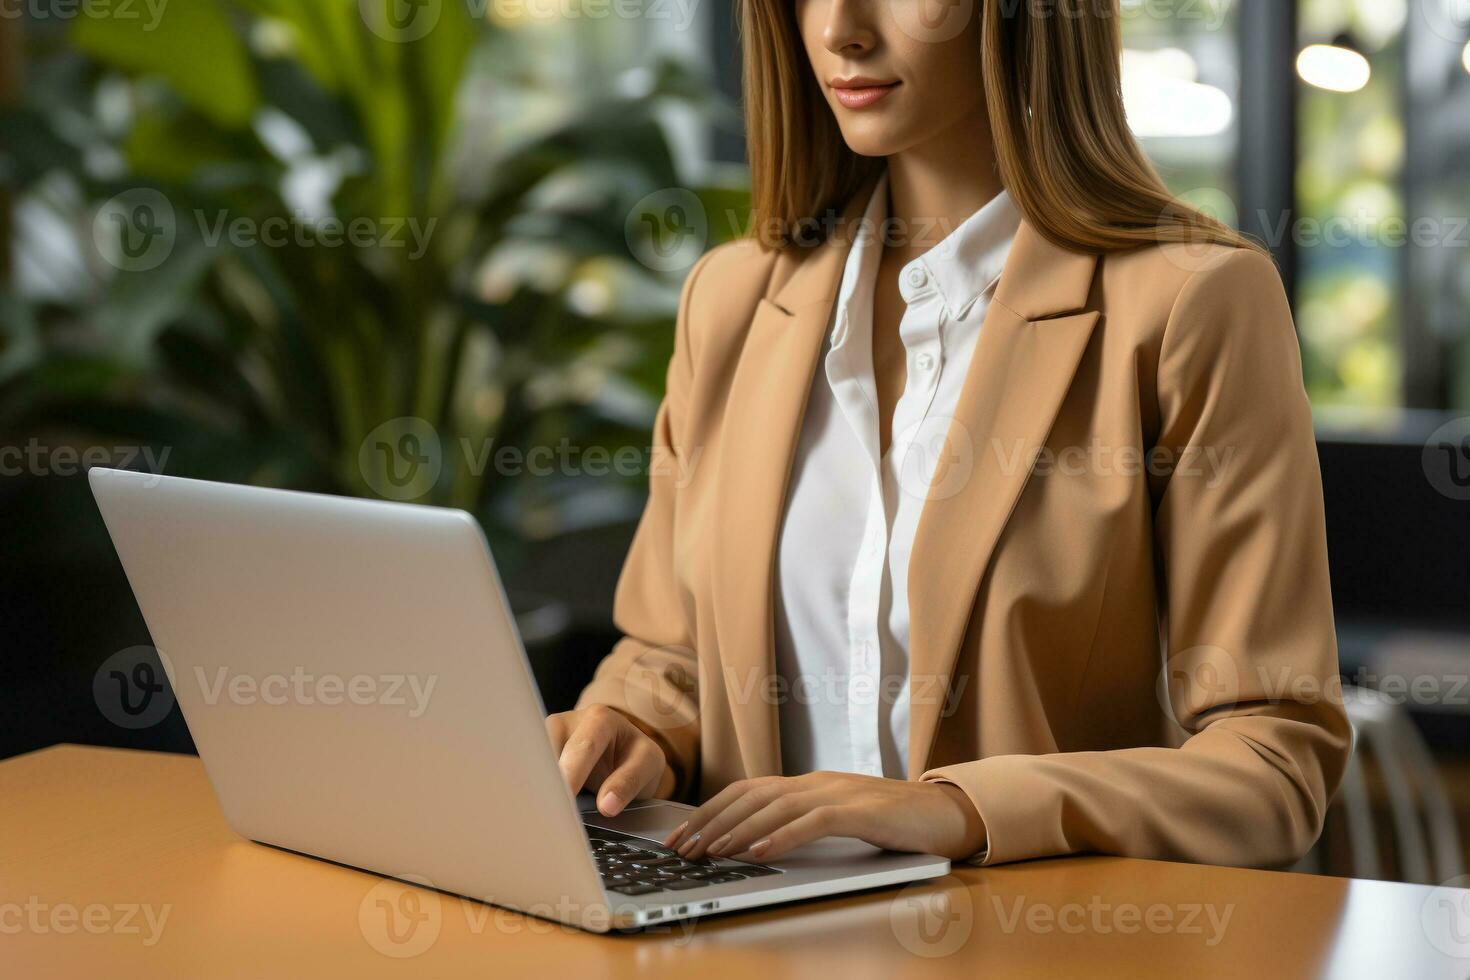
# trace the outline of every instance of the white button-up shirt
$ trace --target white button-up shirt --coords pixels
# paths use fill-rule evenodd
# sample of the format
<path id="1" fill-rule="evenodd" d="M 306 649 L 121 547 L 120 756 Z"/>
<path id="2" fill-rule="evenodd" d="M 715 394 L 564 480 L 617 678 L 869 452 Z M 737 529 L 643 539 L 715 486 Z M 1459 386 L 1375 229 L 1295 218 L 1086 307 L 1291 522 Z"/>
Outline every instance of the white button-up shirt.
<path id="1" fill-rule="evenodd" d="M 826 769 L 906 779 L 909 732 L 909 561 L 919 519 L 932 480 L 945 480 L 937 465 L 989 304 L 1022 218 L 1007 192 L 1002 193 L 900 273 L 900 291 L 906 307 L 898 330 L 907 355 L 907 384 L 893 411 L 891 448 L 881 456 L 877 390 L 873 362 L 873 305 L 888 209 L 887 179 L 877 185 L 845 268 L 826 346 L 824 369 L 816 372 L 798 445 L 779 543 L 776 591 L 776 666 L 782 683 L 779 715 L 783 770 L 788 775 Z"/>

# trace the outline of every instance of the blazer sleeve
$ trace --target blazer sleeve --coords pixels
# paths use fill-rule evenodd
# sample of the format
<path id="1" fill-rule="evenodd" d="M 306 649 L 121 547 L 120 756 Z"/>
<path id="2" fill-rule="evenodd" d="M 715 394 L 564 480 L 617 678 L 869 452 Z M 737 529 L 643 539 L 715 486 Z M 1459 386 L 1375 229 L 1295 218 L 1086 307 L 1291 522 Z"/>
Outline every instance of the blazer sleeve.
<path id="1" fill-rule="evenodd" d="M 929 771 L 921 778 L 954 783 L 974 802 L 988 830 L 988 852 L 976 860 L 989 864 L 1081 852 L 1238 866 L 1277 867 L 1292 864 L 1313 845 L 1350 753 L 1351 731 L 1342 704 L 1327 560 L 1321 481 L 1310 409 L 1303 387 L 1300 354 L 1286 297 L 1273 264 L 1259 253 L 1239 249 L 1192 275 L 1178 297 L 1161 342 L 1157 374 L 1158 446 L 1182 464 L 1152 487 L 1163 668 L 1180 746 L 988 758 Z M 1186 467 L 1210 452 L 1223 467 Z"/>
<path id="2" fill-rule="evenodd" d="M 712 253 L 700 259 L 687 277 L 680 299 L 673 354 L 667 374 L 666 395 L 656 415 L 649 481 L 649 498 L 616 589 L 613 620 L 624 637 L 601 663 L 579 698 L 577 708 L 603 704 L 621 711 L 661 745 L 676 779 L 674 798 L 685 796 L 696 779 L 699 747 L 698 673 L 691 606 L 676 578 L 675 548 L 678 535 L 676 499 L 682 475 L 698 462 L 699 448 L 686 443 L 684 425 L 693 372 L 688 326 L 694 288 Z"/>

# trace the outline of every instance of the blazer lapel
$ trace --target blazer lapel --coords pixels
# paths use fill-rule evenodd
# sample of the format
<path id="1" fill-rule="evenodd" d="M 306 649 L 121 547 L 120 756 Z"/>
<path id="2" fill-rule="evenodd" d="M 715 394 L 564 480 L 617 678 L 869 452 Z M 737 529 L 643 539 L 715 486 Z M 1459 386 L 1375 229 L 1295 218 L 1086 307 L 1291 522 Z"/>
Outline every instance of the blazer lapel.
<path id="1" fill-rule="evenodd" d="M 727 398 L 720 456 L 723 482 L 718 492 L 716 547 L 712 572 L 716 634 L 719 641 L 719 657 L 745 774 L 749 777 L 780 774 L 779 716 L 771 685 L 775 678 L 774 619 L 775 558 L 782 515 L 807 402 L 851 243 L 851 235 L 840 235 L 805 254 L 781 257 L 773 281 L 789 276 L 773 295 L 761 300 L 749 328 Z M 870 194 L 859 193 L 845 216 L 861 215 Z"/>
<path id="2" fill-rule="evenodd" d="M 987 314 L 941 458 L 946 465 L 968 467 L 968 476 L 954 489 L 953 477 L 934 482 L 920 519 L 910 565 L 910 735 L 908 773 L 915 779 L 926 769 L 956 659 L 969 623 L 976 595 L 999 538 L 1031 474 L 1037 452 L 1045 443 L 1100 315 L 1085 311 L 1097 262 L 1096 256 L 1069 252 L 1048 242 L 1028 223 L 1022 224 Z"/>

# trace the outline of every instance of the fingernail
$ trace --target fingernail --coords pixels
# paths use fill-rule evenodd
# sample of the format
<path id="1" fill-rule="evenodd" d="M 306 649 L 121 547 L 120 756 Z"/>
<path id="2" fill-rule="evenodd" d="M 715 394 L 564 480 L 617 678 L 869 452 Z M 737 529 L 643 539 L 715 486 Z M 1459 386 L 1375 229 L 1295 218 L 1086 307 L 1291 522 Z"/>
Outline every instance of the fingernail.
<path id="1" fill-rule="evenodd" d="M 754 844 L 750 849 L 751 855 L 759 857 L 770 847 L 771 843 L 770 839 L 765 839 Z"/>
<path id="2" fill-rule="evenodd" d="M 621 807 L 621 802 L 617 796 L 611 792 L 607 792 L 600 799 L 599 804 L 599 808 L 605 816 L 613 816 L 617 814 Z"/>
<path id="3" fill-rule="evenodd" d="M 726 834 L 716 841 L 709 849 L 709 853 L 714 854 L 719 856 L 723 856 L 723 849 L 731 840 L 731 834 Z"/>
<path id="4" fill-rule="evenodd" d="M 672 847 L 674 843 L 682 834 L 688 825 L 688 821 L 684 821 L 664 840 L 664 846 L 668 847 Z"/>

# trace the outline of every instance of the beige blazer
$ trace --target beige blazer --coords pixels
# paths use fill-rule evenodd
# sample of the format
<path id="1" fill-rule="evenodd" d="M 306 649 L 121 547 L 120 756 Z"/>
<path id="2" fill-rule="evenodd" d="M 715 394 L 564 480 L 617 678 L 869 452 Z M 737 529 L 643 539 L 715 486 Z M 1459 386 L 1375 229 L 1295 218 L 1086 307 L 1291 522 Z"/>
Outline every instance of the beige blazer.
<path id="1" fill-rule="evenodd" d="M 1349 753 L 1350 730 L 1341 706 L 1317 453 L 1289 306 L 1273 263 L 1257 253 L 1216 247 L 1161 246 L 1102 256 L 1064 251 L 1023 223 L 985 321 L 940 467 L 924 508 L 911 559 L 911 729 L 908 770 L 916 778 L 952 781 L 973 801 L 988 828 L 988 864 L 1081 852 L 1247 866 L 1288 865 L 1312 845 Z M 618 587 L 615 617 L 626 637 L 603 662 L 579 703 L 612 705 L 635 717 L 666 746 L 682 797 L 706 798 L 736 779 L 780 773 L 778 700 L 787 694 L 774 672 L 773 577 L 775 550 L 795 445 L 852 235 L 840 234 L 816 248 L 768 254 L 749 241 L 719 247 L 699 262 L 685 284 L 665 399 L 657 418 L 650 498 Z"/>

